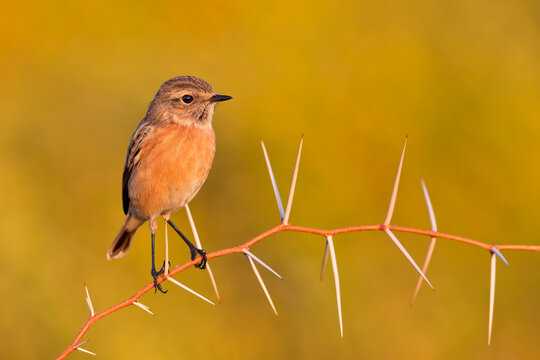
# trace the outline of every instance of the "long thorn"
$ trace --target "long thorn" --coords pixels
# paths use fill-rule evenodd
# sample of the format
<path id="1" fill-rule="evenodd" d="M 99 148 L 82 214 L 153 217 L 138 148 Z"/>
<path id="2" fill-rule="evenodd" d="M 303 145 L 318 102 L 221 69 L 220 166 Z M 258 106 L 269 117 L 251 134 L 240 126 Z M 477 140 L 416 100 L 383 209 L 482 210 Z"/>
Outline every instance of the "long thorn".
<path id="1" fill-rule="evenodd" d="M 398 169 L 394 184 L 392 193 L 386 218 L 383 224 L 387 225 L 390 223 L 393 213 L 396 201 L 397 195 L 400 179 L 404 157 L 406 147 L 407 143 L 407 137 L 406 137 L 402 152 Z"/>
<path id="2" fill-rule="evenodd" d="M 337 262 L 332 236 L 327 236 L 327 242 L 331 260 L 334 276 L 336 291 L 336 296 L 338 312 L 340 331 L 341 338 L 343 339 L 343 329 L 342 310 L 341 305 L 340 286 Z"/>
<path id="3" fill-rule="evenodd" d="M 421 183 L 426 204 L 427 207 L 431 225 L 431 231 L 437 231 L 437 225 L 435 216 L 432 204 L 426 187 L 423 179 L 421 179 Z M 431 236 L 431 240 L 422 266 L 422 272 L 425 274 L 430 263 L 436 242 L 436 238 Z M 411 305 L 413 305 L 418 294 L 421 285 L 423 281 L 422 276 L 419 276 L 413 295 L 411 302 Z"/>
<path id="4" fill-rule="evenodd" d="M 502 254 L 497 248 L 493 247 L 491 248 L 491 252 L 495 254 L 508 266 L 509 266 L 509 264 Z"/>
<path id="5" fill-rule="evenodd" d="M 93 306 L 88 290 L 86 283 L 85 285 L 86 299 L 91 315 L 92 318 L 95 314 Z"/>
<path id="6" fill-rule="evenodd" d="M 428 250 L 425 257 L 422 268 L 422 273 L 425 274 L 430 263 L 436 242 L 436 238 L 431 236 L 431 240 L 429 244 Z M 417 282 L 411 301 L 411 305 L 413 305 L 415 301 L 422 283 L 423 281 L 423 277 L 424 276 L 420 275 Z"/>
<path id="7" fill-rule="evenodd" d="M 489 307 L 489 318 L 488 341 L 488 345 L 490 345 L 492 332 L 493 317 L 494 309 L 495 288 L 496 272 L 496 260 L 495 253 L 491 252 L 491 267 L 490 284 Z"/>
<path id="8" fill-rule="evenodd" d="M 198 248 L 202 248 L 202 245 L 191 213 L 189 207 L 186 203 L 185 207 L 188 218 L 196 244 Z M 211 268 L 209 263 L 207 261 L 206 268 L 207 270 L 212 283 L 212 284 L 218 303 L 220 303 L 220 295 L 218 289 L 217 284 L 214 277 L 213 272 Z"/>
<path id="9" fill-rule="evenodd" d="M 418 266 L 411 256 L 403 246 L 394 234 L 387 228 L 384 229 L 384 230 L 394 243 L 413 266 L 417 271 L 429 285 L 432 289 L 434 289 L 432 285 L 427 278 L 420 268 Z"/>
<path id="10" fill-rule="evenodd" d="M 76 348 L 76 350 L 89 354 L 95 356 L 97 356 L 97 354 L 90 351 L 82 348 L 81 347 L 77 347 L 79 348 Z"/>
<path id="11" fill-rule="evenodd" d="M 421 184 L 427 207 L 430 220 L 431 228 L 431 230 L 436 232 L 437 230 L 437 224 L 432 204 L 427 188 L 423 179 L 421 179 Z"/>
<path id="12" fill-rule="evenodd" d="M 136 301 L 132 304 L 138 307 L 151 314 L 151 315 L 155 315 L 154 314 L 150 309 L 149 307 L 137 301 Z"/>
<path id="13" fill-rule="evenodd" d="M 277 311 L 269 293 L 261 276 L 259 272 L 256 267 L 256 266 L 251 257 L 246 254 L 244 254 L 247 259 L 249 262 L 255 275 L 261 286 L 266 296 L 266 297 L 270 304 L 276 316 L 278 315 Z"/>
<path id="14" fill-rule="evenodd" d="M 164 275 L 167 276 L 169 272 L 169 255 L 168 236 L 168 231 L 167 220 L 170 220 L 168 219 L 169 218 L 165 219 L 164 229 L 165 233 L 165 250 L 164 269 Z"/>
<path id="15" fill-rule="evenodd" d="M 274 270 L 269 266 L 248 250 L 247 249 L 243 249 L 243 252 L 257 262 L 264 267 L 273 274 L 280 279 L 283 280 L 283 277 L 280 275 Z"/>
<path id="16" fill-rule="evenodd" d="M 85 342 L 81 343 L 81 344 L 76 346 L 76 350 L 89 354 L 95 356 L 96 356 L 98 355 L 88 350 L 82 348 L 79 346 L 87 342 L 86 340 Z"/>
<path id="17" fill-rule="evenodd" d="M 269 158 L 263 141 L 261 139 L 261 143 L 264 155 L 269 173 L 273 188 L 277 203 L 280 215 L 280 218 L 282 222 L 283 220 L 285 215 L 284 214 L 283 206 L 282 202 L 276 182 Z"/>
<path id="18" fill-rule="evenodd" d="M 284 224 L 288 224 L 289 219 L 294 195 L 298 172 L 300 159 L 301 155 L 303 140 L 303 135 L 300 142 L 300 143 L 294 170 L 293 177 L 287 203 L 287 206 L 285 211 L 285 215 L 283 221 Z"/>
<path id="19" fill-rule="evenodd" d="M 86 340 L 84 341 L 83 341 L 80 343 L 74 346 L 74 348 L 77 348 L 83 345 L 89 341 L 90 340 Z"/>
<path id="20" fill-rule="evenodd" d="M 179 282 L 173 278 L 172 277 L 168 277 L 167 280 L 168 280 L 180 287 L 196 296 L 209 303 L 215 306 L 215 304 L 211 301 L 205 297 L 196 292 L 188 287 Z"/>
<path id="21" fill-rule="evenodd" d="M 208 272 L 216 297 L 218 303 L 221 303 L 220 295 L 217 286 L 217 284 L 214 277 L 213 272 L 210 265 L 207 262 L 206 267 L 206 268 Z"/>
<path id="22" fill-rule="evenodd" d="M 323 279 L 324 271 L 326 267 L 327 262 L 329 253 L 328 246 L 328 241 L 326 241 L 325 244 L 324 252 L 323 257 L 320 273 L 320 280 L 322 281 Z"/>

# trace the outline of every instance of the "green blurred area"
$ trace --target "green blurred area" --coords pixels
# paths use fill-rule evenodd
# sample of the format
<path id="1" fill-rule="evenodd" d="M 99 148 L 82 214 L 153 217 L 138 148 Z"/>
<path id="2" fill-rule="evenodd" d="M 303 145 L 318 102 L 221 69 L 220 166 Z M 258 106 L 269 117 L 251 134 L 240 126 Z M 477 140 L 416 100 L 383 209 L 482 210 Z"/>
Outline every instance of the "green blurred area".
<path id="1" fill-rule="evenodd" d="M 300 135 L 306 138 L 291 220 L 293 224 L 325 228 L 382 223 L 405 134 L 410 137 L 393 225 L 430 228 L 419 180 L 426 179 L 441 231 L 493 243 L 540 244 L 537 234 L 540 172 L 540 4 L 536 1 L 434 1 L 140 2 L 5 2 L 0 19 L 0 187 L 2 203 L 0 218 L 0 280 L 2 284 L 0 331 L 2 359 L 53 359 L 70 343 L 89 315 L 83 292 L 87 283 L 97 312 L 126 299 L 150 280 L 149 230 L 143 225 L 127 257 L 109 263 L 104 255 L 124 219 L 121 207 L 121 173 L 128 141 L 162 81 L 186 73 L 208 80 L 218 92 L 234 96 L 234 100 L 218 106 L 214 119 L 218 145 L 215 162 L 207 183 L 190 205 L 204 245 L 208 252 L 237 245 L 277 224 L 279 220 L 259 143 L 264 138 L 284 200 L 287 194 Z M 223 302 L 215 309 L 168 283 L 168 295 L 149 293 L 140 300 L 157 314 L 153 317 L 136 308 L 122 310 L 97 323 L 86 336 L 88 348 L 106 359 L 204 358 L 209 359 L 359 359 L 484 359 L 535 358 L 538 353 L 540 253 L 504 252 L 512 267 L 498 266 L 493 342 L 487 347 L 489 256 L 482 250 L 440 239 L 428 275 L 437 292 L 422 288 L 416 306 L 408 305 L 418 275 L 388 239 L 381 233 L 348 234 L 335 238 L 342 289 L 345 339 L 340 341 L 332 273 L 319 283 L 318 274 L 324 243 L 323 238 L 288 232 L 268 239 L 250 249 L 286 277 L 282 282 L 263 272 L 280 316 L 274 317 L 245 259 L 239 255 L 212 260 Z M 176 278 L 213 299 L 207 274 L 191 268 Z M 413 257 L 421 263 L 428 244 L 428 238 L 398 235 Z M 173 267 L 189 258 L 187 248 L 169 233 Z M 184 210 L 173 217 L 191 236 Z M 158 258 L 162 258 L 163 225 L 160 221 Z M 71 359 L 89 358 L 78 351 Z"/>

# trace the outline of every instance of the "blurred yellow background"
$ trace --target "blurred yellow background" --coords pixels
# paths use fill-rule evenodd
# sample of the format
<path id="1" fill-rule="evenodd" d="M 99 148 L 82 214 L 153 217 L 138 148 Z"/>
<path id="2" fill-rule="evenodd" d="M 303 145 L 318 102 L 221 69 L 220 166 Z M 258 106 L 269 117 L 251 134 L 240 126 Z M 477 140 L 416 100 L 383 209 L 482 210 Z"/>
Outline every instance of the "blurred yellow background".
<path id="1" fill-rule="evenodd" d="M 540 244 L 538 233 L 540 166 L 540 7 L 538 1 L 306 1 L 266 2 L 233 0 L 208 2 L 142 2 L 138 1 L 4 2 L 0 22 L 0 102 L 1 280 L 0 359 L 51 359 L 62 353 L 89 316 L 83 289 L 87 282 L 97 312 L 126 299 L 150 280 L 149 230 L 143 225 L 125 259 L 107 262 L 104 254 L 122 223 L 121 174 L 129 139 L 162 81 L 177 75 L 194 75 L 209 81 L 218 92 L 234 96 L 235 100 L 219 105 L 214 118 L 218 149 L 209 179 L 191 206 L 206 251 L 213 251 L 239 244 L 275 225 L 279 219 L 259 142 L 265 140 L 284 200 L 287 194 L 300 135 L 306 137 L 291 222 L 322 229 L 383 222 L 405 134 L 410 138 L 393 225 L 430 228 L 419 179 L 426 179 L 441 231 L 495 243 Z M 149 293 L 140 300 L 155 312 L 154 318 L 136 308 L 127 308 L 97 323 L 86 336 L 86 347 L 106 359 L 359 359 L 485 359 L 534 358 L 539 352 L 540 253 L 505 252 L 510 268 L 499 265 L 492 346 L 487 347 L 489 256 L 484 250 L 440 239 L 428 275 L 437 291 L 422 288 L 415 307 L 408 305 L 418 275 L 383 233 L 348 234 L 335 238 L 342 288 L 345 339 L 340 341 L 332 274 L 328 269 L 323 283 L 317 279 L 324 243 L 323 238 L 288 232 L 268 239 L 250 249 L 286 277 L 280 282 L 261 269 L 280 315 L 275 318 L 245 259 L 239 255 L 212 260 L 223 301 L 216 309 L 168 283 L 168 295 Z M 176 278 L 213 299 L 211 284 L 204 272 L 191 268 Z M 417 262 L 422 262 L 429 238 L 397 234 Z M 188 259 L 187 247 L 169 231 L 173 266 Z M 173 217 L 191 237 L 184 210 Z M 160 221 L 158 259 L 162 258 L 163 225 Z M 70 359 L 86 359 L 90 356 L 77 352 Z"/>

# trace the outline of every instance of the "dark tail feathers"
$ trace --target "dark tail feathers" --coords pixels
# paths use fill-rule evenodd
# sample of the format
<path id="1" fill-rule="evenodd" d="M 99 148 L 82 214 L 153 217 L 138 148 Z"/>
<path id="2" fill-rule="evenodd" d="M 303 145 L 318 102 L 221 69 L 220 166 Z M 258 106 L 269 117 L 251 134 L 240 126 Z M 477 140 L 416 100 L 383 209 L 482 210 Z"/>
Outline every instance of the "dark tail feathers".
<path id="1" fill-rule="evenodd" d="M 131 241 L 137 229 L 142 223 L 141 221 L 128 215 L 127 215 L 123 225 L 110 247 L 107 253 L 107 259 L 123 257 L 129 249 Z"/>

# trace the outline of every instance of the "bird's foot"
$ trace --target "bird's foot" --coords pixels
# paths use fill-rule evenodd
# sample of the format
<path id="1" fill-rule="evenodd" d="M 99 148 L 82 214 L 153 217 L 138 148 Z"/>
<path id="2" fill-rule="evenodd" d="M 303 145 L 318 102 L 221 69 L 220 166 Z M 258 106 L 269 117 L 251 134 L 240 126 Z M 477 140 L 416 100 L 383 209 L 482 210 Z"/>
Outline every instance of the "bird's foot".
<path id="1" fill-rule="evenodd" d="M 159 285 L 157 282 L 158 277 L 164 273 L 165 262 L 162 267 L 159 271 L 156 271 L 154 267 L 152 268 L 151 273 L 153 279 L 155 292 L 159 291 L 158 290 L 162 293 L 167 293 L 168 290 L 163 290 L 160 283 Z"/>
<path id="2" fill-rule="evenodd" d="M 165 273 L 165 261 L 164 259 L 162 267 L 155 273 L 159 276 Z M 168 265 L 169 270 L 171 268 L 171 264 L 169 260 Z"/>
<path id="3" fill-rule="evenodd" d="M 194 246 L 190 248 L 191 256 L 191 260 L 194 260 L 199 254 L 201 257 L 201 261 L 195 265 L 195 267 L 201 269 L 206 269 L 207 259 L 206 253 L 203 249 L 199 249 Z"/>

